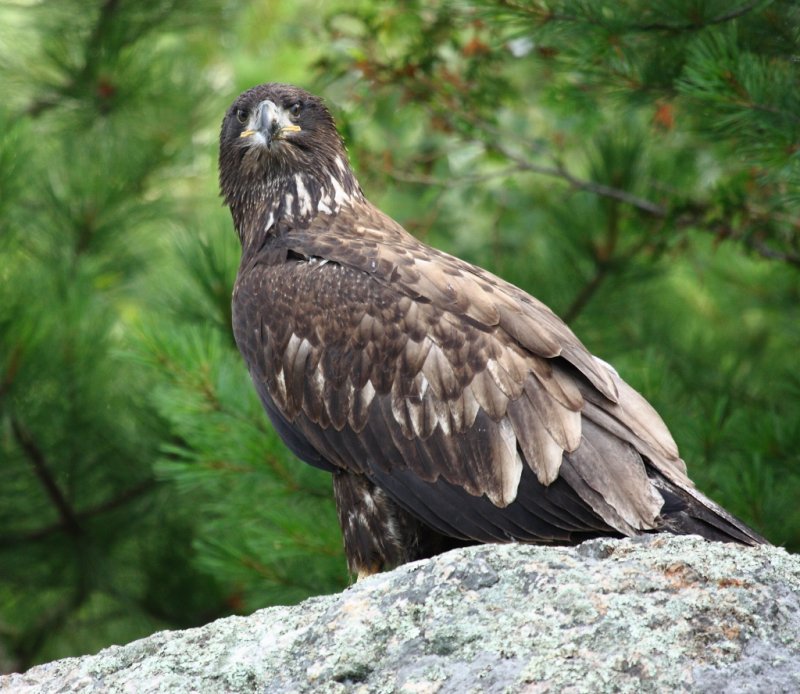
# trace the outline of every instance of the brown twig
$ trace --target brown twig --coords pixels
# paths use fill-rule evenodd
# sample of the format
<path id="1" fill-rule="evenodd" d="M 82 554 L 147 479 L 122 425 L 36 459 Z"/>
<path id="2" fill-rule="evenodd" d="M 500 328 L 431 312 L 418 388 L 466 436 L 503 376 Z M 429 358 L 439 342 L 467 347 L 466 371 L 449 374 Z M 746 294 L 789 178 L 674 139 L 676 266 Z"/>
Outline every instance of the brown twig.
<path id="1" fill-rule="evenodd" d="M 429 176 L 421 176 L 399 172 L 390 172 L 391 176 L 397 180 L 451 188 L 461 185 L 468 185 L 525 171 L 560 179 L 574 189 L 590 193 L 629 205 L 650 216 L 662 220 L 672 219 L 677 228 L 695 227 L 718 234 L 719 224 L 709 226 L 704 219 L 708 207 L 697 202 L 681 206 L 684 211 L 669 208 L 624 190 L 574 176 L 560 161 L 552 166 L 537 164 L 503 146 L 501 135 L 488 124 L 476 119 L 470 119 L 470 123 L 488 136 L 481 140 L 486 147 L 509 160 L 513 165 L 497 171 L 442 180 Z M 766 259 L 779 261 L 800 268 L 800 254 L 775 250 L 751 235 L 745 236 L 730 231 L 725 235 L 738 241 Z M 524 148 L 541 153 L 542 148 L 534 143 L 528 143 L 517 138 Z M 580 294 L 576 299 L 575 311 L 580 312 Z M 781 220 L 781 215 L 770 213 L 773 220 Z M 593 290 L 586 288 L 591 295 Z"/>
<path id="2" fill-rule="evenodd" d="M 598 262 L 595 266 L 595 274 L 584 284 L 571 303 L 561 316 L 564 321 L 568 324 L 572 324 L 597 292 L 607 277 L 611 266 L 610 262 Z"/>
<path id="3" fill-rule="evenodd" d="M 574 189 L 588 192 L 622 202 L 658 218 L 665 218 L 668 213 L 667 209 L 651 201 L 623 190 L 574 176 L 561 165 L 553 166 L 545 166 L 530 162 L 509 150 L 499 143 L 492 142 L 489 146 L 497 152 L 517 164 L 520 170 L 528 171 L 562 179 Z"/>

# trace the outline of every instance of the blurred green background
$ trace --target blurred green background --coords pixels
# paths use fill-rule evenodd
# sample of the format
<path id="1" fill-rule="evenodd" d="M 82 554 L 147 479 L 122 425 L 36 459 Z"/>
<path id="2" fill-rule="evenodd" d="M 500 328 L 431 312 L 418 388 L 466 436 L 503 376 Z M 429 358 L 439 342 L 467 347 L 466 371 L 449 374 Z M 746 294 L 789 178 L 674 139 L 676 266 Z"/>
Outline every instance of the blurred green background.
<path id="1" fill-rule="evenodd" d="M 354 2 L 181 0 L 14 0 L 0 8 L 0 671 L 22 670 L 37 662 L 93 651 L 164 629 L 202 624 L 220 616 L 339 590 L 349 582 L 327 476 L 293 460 L 270 429 L 231 338 L 230 294 L 238 260 L 238 242 L 217 193 L 217 133 L 224 110 L 240 91 L 262 81 L 291 81 L 327 97 L 368 197 L 421 238 L 489 269 L 532 292 L 568 321 L 592 351 L 610 362 L 655 405 L 671 428 L 697 486 L 780 545 L 800 550 L 800 12 L 795 2 L 597 1 Z"/>

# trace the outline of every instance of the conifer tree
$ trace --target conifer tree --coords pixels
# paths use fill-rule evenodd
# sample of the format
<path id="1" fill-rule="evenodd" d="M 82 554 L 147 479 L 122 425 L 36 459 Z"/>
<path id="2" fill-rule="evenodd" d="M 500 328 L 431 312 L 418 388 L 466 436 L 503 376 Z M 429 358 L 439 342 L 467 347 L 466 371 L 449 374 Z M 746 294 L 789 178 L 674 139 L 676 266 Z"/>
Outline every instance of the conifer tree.
<path id="1" fill-rule="evenodd" d="M 72 1 L 2 7 L 2 104 L 0 142 L 0 466 L 0 667 L 19 670 L 38 660 L 96 649 L 112 641 L 124 641 L 165 626 L 198 624 L 229 610 L 219 585 L 190 566 L 193 519 L 189 509 L 174 506 L 175 490 L 155 482 L 152 465 L 170 431 L 148 399 L 153 382 L 126 354 L 139 316 L 157 308 L 153 295 L 169 291 L 168 283 L 151 290 L 152 268 L 161 259 L 164 232 L 175 212 L 174 172 L 191 161 L 191 137 L 206 114 L 208 83 L 195 73 L 203 42 L 202 26 L 214 26 L 219 2 L 92 2 Z"/>

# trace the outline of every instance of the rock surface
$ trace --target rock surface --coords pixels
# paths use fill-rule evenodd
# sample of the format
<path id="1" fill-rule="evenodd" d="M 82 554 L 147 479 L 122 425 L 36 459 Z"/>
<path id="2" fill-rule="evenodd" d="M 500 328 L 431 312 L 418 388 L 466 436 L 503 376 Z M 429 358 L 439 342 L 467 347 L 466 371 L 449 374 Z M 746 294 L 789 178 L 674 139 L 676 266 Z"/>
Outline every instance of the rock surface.
<path id="1" fill-rule="evenodd" d="M 124 646 L 108 648 L 93 656 L 66 659 L 38 666 L 23 674 L 0 677 L 0 692 L 335 692 L 405 692 L 410 693 L 523 692 L 800 692 L 800 557 L 769 547 L 751 549 L 705 542 L 695 537 L 658 536 L 641 540 L 594 540 L 574 548 L 497 545 L 458 550 L 364 580 L 340 594 L 314 598 L 297 606 L 268 608 L 246 618 L 234 617 L 182 632 L 162 632 Z"/>

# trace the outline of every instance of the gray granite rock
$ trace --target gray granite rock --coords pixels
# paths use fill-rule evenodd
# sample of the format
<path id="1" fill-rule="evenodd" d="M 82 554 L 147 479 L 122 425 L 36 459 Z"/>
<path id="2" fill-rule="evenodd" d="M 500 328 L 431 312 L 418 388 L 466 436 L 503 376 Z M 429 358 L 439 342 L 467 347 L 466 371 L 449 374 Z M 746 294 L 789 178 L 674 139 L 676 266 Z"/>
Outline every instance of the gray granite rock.
<path id="1" fill-rule="evenodd" d="M 247 618 L 233 617 L 183 632 L 163 632 L 124 646 L 108 648 L 95 655 L 58 661 L 0 679 L 0 692 L 350 692 L 463 693 L 472 692 L 800 692 L 800 558 L 771 547 L 753 549 L 705 542 L 693 537 L 658 536 L 642 540 L 595 540 L 571 549 L 498 544 L 459 550 L 363 580 L 340 594 L 311 599 L 297 606 L 264 609 Z"/>

